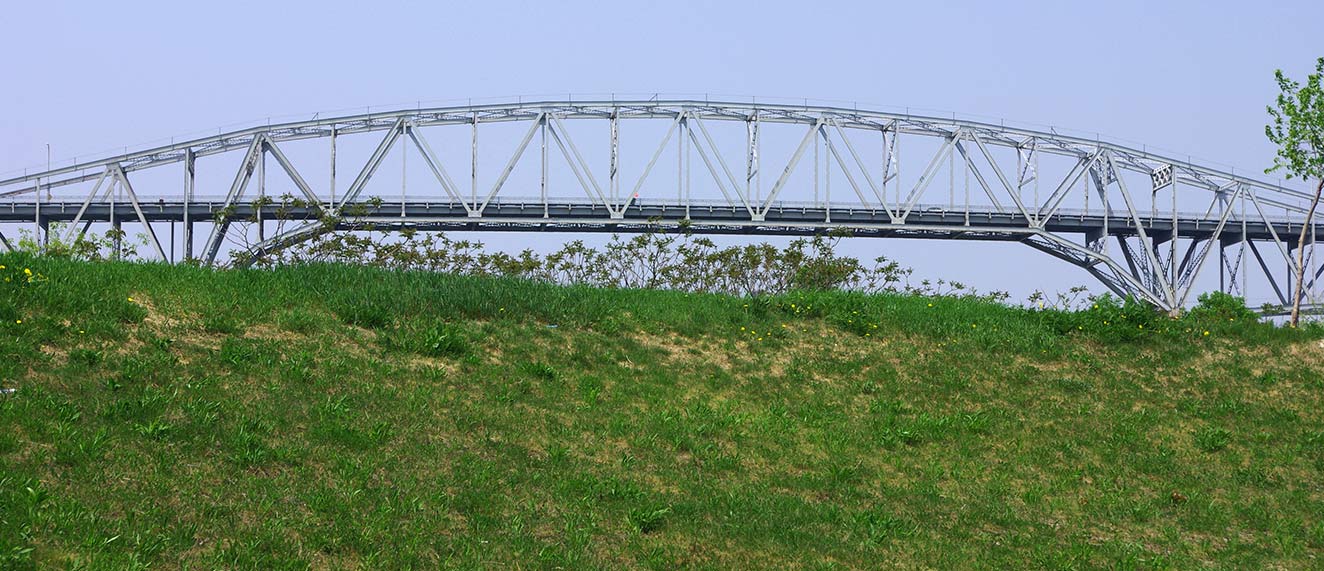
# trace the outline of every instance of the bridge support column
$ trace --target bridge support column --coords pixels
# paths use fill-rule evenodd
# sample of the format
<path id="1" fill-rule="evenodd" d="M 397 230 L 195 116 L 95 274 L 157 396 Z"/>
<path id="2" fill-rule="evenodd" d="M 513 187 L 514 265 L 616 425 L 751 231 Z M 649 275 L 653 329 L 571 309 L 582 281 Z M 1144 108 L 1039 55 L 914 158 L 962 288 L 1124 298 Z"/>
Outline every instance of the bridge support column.
<path id="1" fill-rule="evenodd" d="M 190 148 L 185 151 L 184 164 L 184 195 L 182 219 L 183 229 L 183 260 L 187 261 L 193 259 L 193 224 L 190 211 L 190 207 L 194 191 L 195 177 L 195 163 L 196 157 L 194 151 Z"/>

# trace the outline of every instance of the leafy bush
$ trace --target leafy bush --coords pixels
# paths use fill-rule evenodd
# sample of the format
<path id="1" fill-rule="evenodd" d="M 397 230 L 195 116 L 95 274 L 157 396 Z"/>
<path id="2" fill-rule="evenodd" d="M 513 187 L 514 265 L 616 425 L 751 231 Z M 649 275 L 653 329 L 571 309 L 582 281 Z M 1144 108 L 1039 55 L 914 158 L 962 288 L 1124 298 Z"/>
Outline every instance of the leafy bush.
<path id="1" fill-rule="evenodd" d="M 1198 298 L 1198 304 L 1189 311 L 1188 315 L 1191 319 L 1200 320 L 1213 320 L 1221 322 L 1231 320 L 1244 320 L 1253 321 L 1258 320 L 1258 315 L 1252 310 L 1246 306 L 1244 298 L 1235 296 L 1219 291 L 1214 291 L 1202 294 Z"/>

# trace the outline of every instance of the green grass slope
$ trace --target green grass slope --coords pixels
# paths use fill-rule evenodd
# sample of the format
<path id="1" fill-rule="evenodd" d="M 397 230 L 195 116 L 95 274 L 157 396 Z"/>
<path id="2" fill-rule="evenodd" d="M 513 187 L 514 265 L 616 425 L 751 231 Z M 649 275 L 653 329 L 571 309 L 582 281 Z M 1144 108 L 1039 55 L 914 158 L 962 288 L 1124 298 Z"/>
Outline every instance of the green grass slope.
<path id="1" fill-rule="evenodd" d="M 752 300 L 674 292 L 605 290 L 330 266 L 223 272 L 187 267 L 87 263 L 0 255 L 0 387 L 18 389 L 0 400 L 0 569 L 500 569 L 1315 568 L 1324 566 L 1324 357 L 1318 333 L 1260 325 L 1219 298 L 1180 321 L 1109 303 L 1077 313 L 1016 309 L 970 300 L 821 293 Z"/>

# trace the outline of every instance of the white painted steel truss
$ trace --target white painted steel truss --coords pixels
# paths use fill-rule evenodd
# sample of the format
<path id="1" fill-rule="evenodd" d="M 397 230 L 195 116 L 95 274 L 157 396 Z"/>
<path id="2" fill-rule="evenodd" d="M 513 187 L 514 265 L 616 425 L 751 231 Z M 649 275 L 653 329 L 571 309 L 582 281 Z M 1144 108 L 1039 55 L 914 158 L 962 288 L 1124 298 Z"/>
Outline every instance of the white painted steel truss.
<path id="1" fill-rule="evenodd" d="M 209 233 L 197 258 L 215 265 L 237 220 L 257 219 L 257 239 L 244 243 L 234 260 L 240 264 L 332 229 L 411 227 L 426 230 L 524 230 L 636 232 L 681 227 L 700 233 L 800 235 L 837 231 L 846 235 L 1018 241 L 1085 269 L 1118 295 L 1136 297 L 1168 311 L 1189 305 L 1202 271 L 1216 244 L 1219 272 L 1218 289 L 1245 296 L 1252 269 L 1283 306 L 1291 300 L 1296 241 L 1310 196 L 1305 192 L 1106 142 L 972 121 L 829 107 L 679 100 L 645 101 L 532 102 L 407 110 L 318 119 L 252 128 L 105 158 L 0 181 L 0 225 L 31 225 L 42 241 L 51 222 L 68 223 L 64 241 L 83 235 L 93 223 L 140 224 L 159 259 L 174 260 L 173 224 L 183 223 L 182 258 L 194 258 L 194 226 L 202 223 Z M 441 193 L 409 198 L 402 188 L 399 202 L 385 202 L 364 192 L 395 147 L 405 147 L 421 159 Z M 480 188 L 478 162 L 480 125 L 526 123 L 497 177 Z M 469 189 L 456 182 L 424 132 L 441 126 L 471 130 Z M 242 157 L 223 200 L 201 200 L 195 195 L 197 159 L 228 153 Z M 319 137 L 328 140 L 331 162 L 326 186 L 314 188 L 280 145 Z M 337 197 L 335 187 L 337 138 L 355 135 L 381 137 L 349 186 Z M 571 122 L 605 123 L 609 133 L 606 180 L 598 179 L 572 133 Z M 147 205 L 130 183 L 131 173 L 182 163 L 184 183 Z M 648 161 L 627 179 L 620 157 L 622 122 L 651 121 Z M 265 158 L 272 157 L 297 190 L 295 206 L 278 208 L 265 199 Z M 512 199 L 506 185 L 518 164 L 536 160 L 540 166 L 537 198 Z M 581 198 L 553 199 L 548 196 L 550 161 L 573 176 Z M 765 133 L 782 128 L 790 152 L 786 160 L 766 165 Z M 732 169 L 732 139 L 714 133 L 743 123 L 744 173 Z M 1313 227 L 1307 240 L 1308 302 L 1317 303 L 1313 285 L 1324 271 L 1315 267 Z M 675 194 L 643 193 L 649 178 L 675 177 L 661 183 Z M 265 222 L 277 217 L 298 222 L 267 237 Z M 672 146 L 676 168 L 669 174 L 652 174 Z M 165 223 L 172 229 L 169 255 L 153 227 Z M 845 196 L 832 197 L 832 176 L 845 180 Z M 0 231 L 0 248 L 11 244 Z"/>

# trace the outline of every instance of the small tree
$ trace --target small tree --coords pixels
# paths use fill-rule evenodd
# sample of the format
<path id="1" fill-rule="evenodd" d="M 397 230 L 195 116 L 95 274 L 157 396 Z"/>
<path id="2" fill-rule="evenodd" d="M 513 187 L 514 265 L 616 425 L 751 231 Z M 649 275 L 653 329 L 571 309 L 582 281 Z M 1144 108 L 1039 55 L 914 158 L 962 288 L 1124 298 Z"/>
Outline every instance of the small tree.
<path id="1" fill-rule="evenodd" d="M 1287 178 L 1317 179 L 1316 189 L 1298 239 L 1296 276 L 1290 323 L 1294 327 L 1299 323 L 1300 307 L 1305 287 L 1304 272 L 1304 247 L 1314 214 L 1321 200 L 1321 194 L 1324 190 L 1324 91 L 1321 87 L 1321 79 L 1324 75 L 1324 56 L 1317 60 L 1315 73 L 1308 76 L 1304 86 L 1286 77 L 1280 69 L 1274 73 L 1281 91 L 1274 105 L 1267 108 L 1274 123 L 1266 126 L 1266 135 L 1278 148 L 1273 167 L 1265 172 L 1284 171 Z"/>

